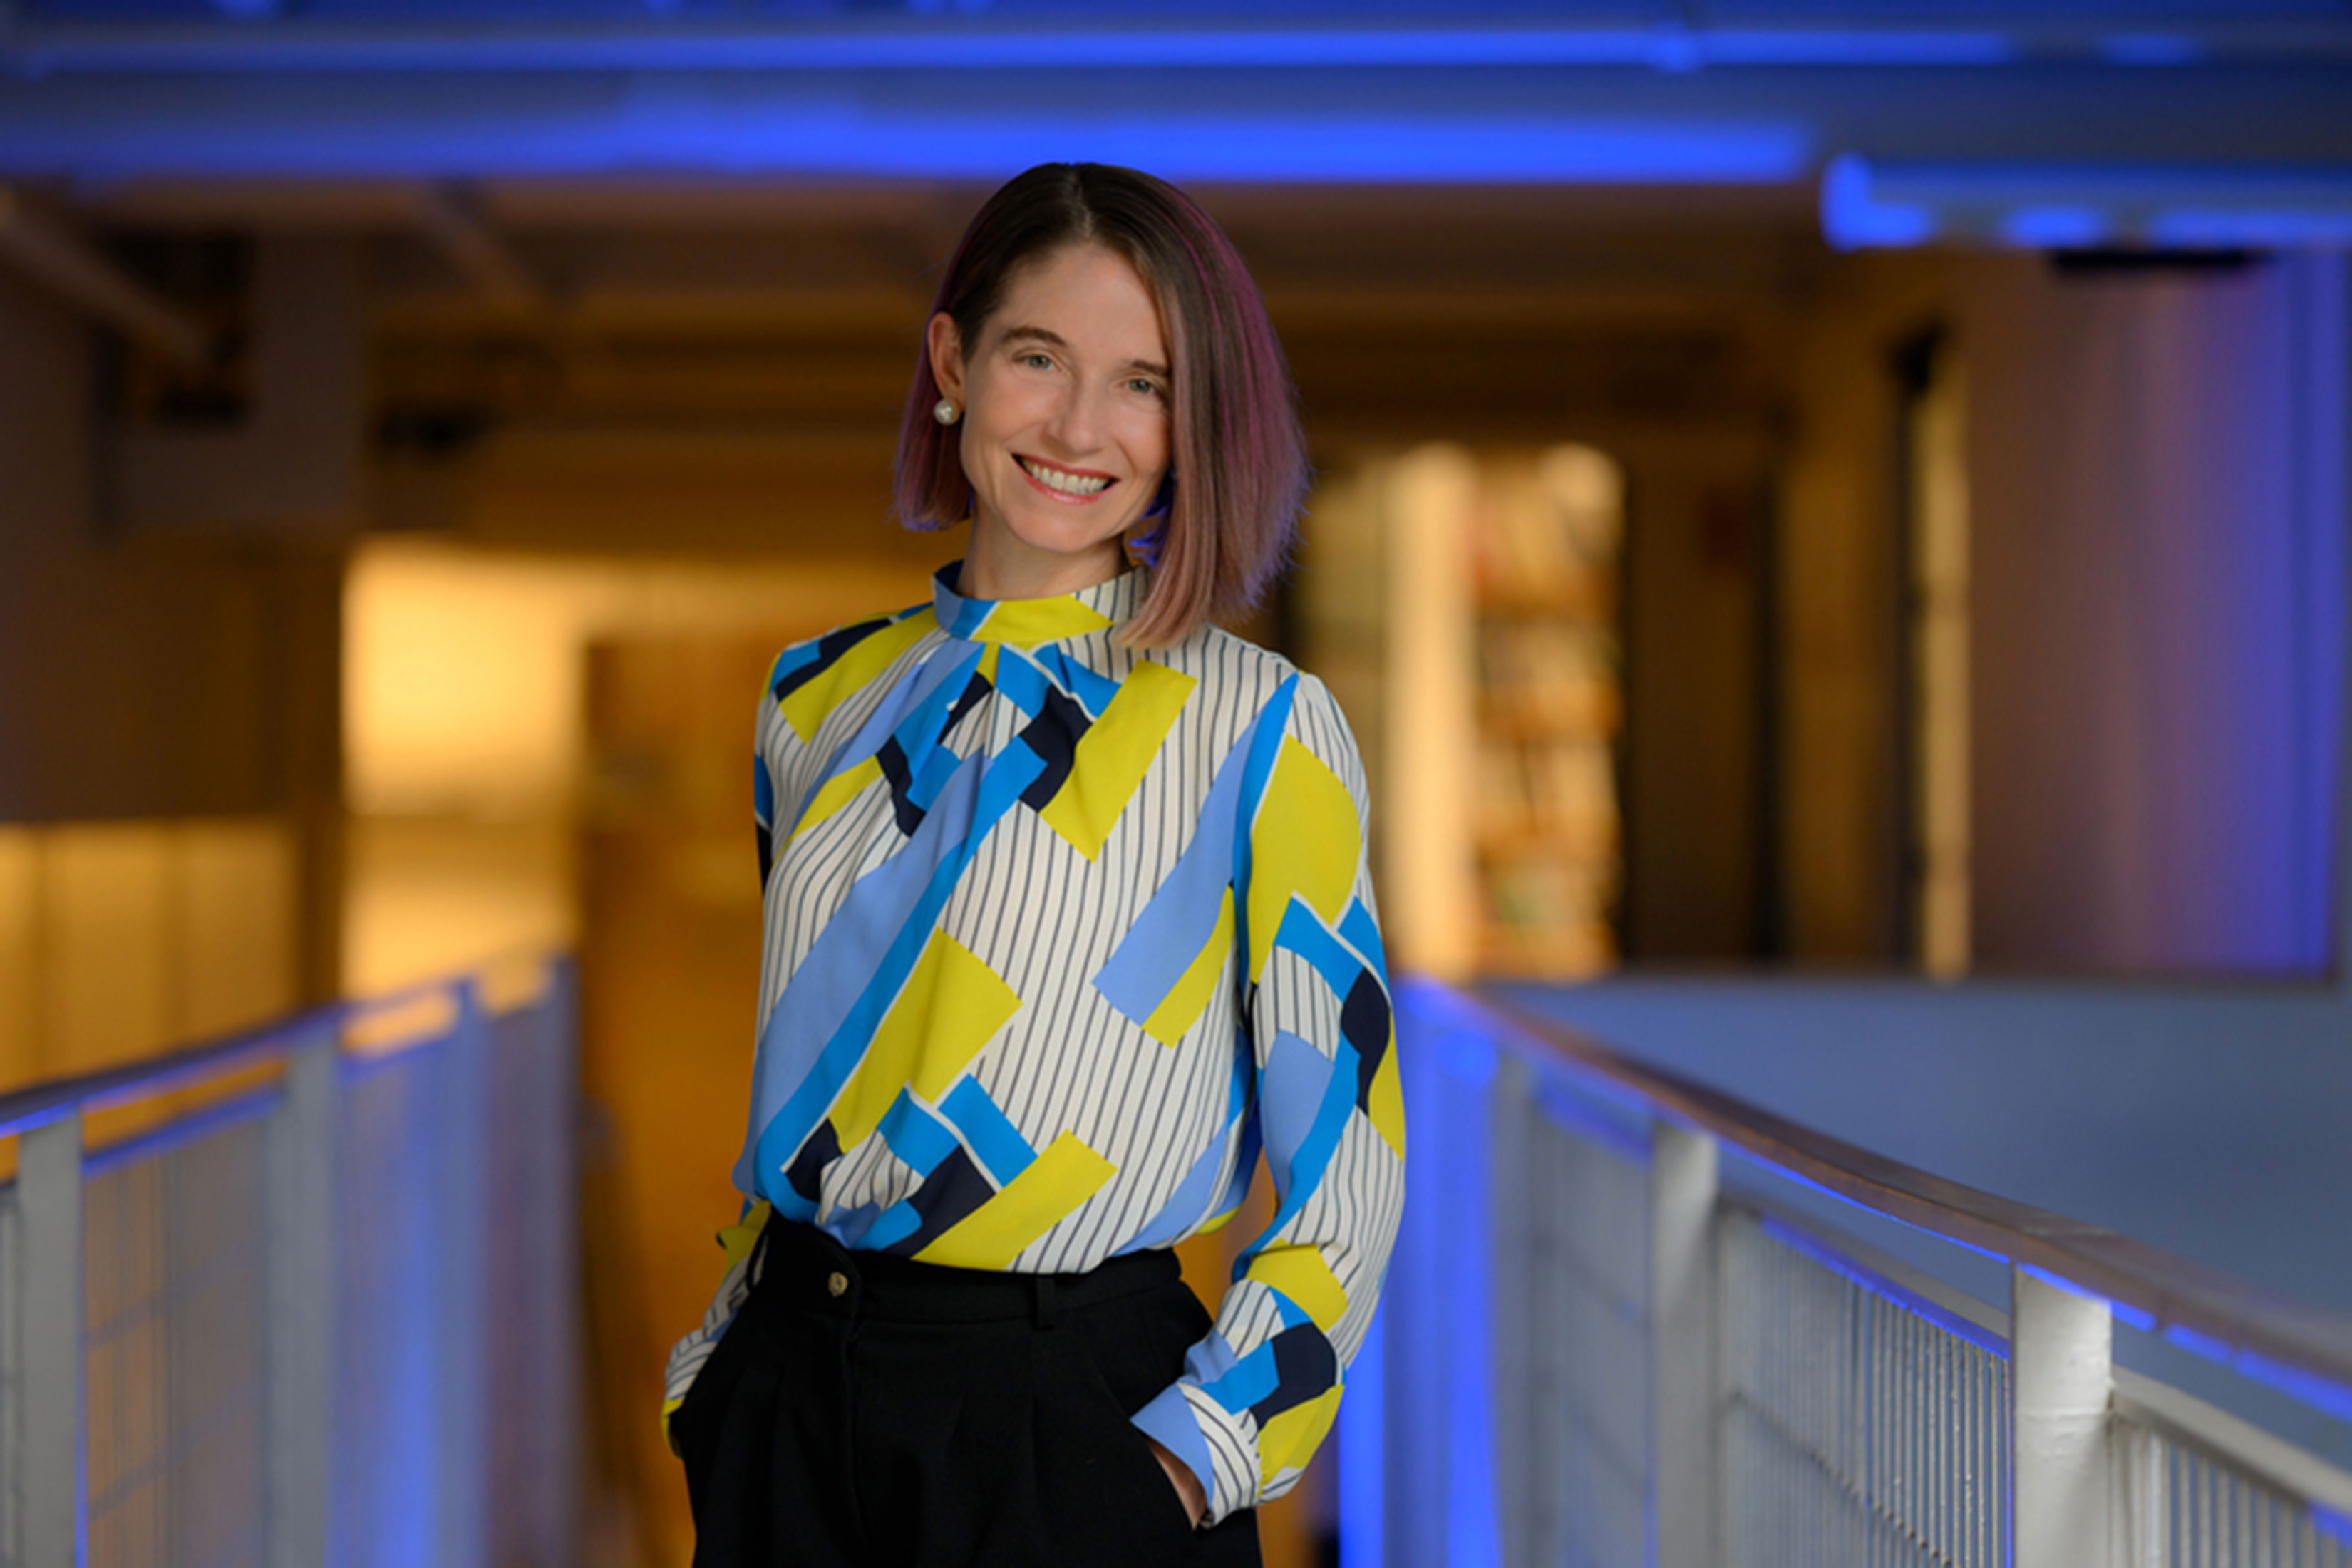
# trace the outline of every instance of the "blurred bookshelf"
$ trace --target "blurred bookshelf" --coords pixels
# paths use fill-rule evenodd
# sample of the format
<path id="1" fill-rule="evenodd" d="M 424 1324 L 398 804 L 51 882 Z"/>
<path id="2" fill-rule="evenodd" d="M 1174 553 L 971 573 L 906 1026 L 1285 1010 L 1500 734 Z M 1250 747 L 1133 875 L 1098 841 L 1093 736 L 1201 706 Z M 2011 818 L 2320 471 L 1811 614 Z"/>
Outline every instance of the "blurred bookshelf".
<path id="1" fill-rule="evenodd" d="M 1622 845 L 1617 754 L 1624 709 L 1618 619 L 1622 536 L 1622 474 L 1608 456 L 1581 445 L 1475 449 L 1442 445 L 1362 455 L 1326 481 L 1311 510 L 1303 605 L 1307 658 L 1350 714 L 1373 773 L 1384 910 L 1400 962 L 1427 973 L 1564 980 L 1594 975 L 1614 965 Z"/>

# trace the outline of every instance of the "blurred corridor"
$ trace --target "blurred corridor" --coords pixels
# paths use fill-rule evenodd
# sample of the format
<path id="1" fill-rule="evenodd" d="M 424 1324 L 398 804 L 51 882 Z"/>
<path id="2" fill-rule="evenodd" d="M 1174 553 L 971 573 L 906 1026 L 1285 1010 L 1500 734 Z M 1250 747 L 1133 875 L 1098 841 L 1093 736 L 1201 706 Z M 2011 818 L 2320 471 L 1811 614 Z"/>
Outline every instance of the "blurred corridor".
<path id="1" fill-rule="evenodd" d="M 504 1481 L 370 1545 L 368 1502 L 342 1500 L 333 1562 L 687 1563 L 685 1490 L 656 1423 L 663 1352 L 708 1301 L 745 1111 L 761 936 L 746 750 L 761 679 L 786 642 L 919 598 L 961 542 L 888 522 L 892 447 L 938 266 L 984 193 L 1041 158 L 1130 161 L 1193 189 L 1246 255 L 1291 359 L 1318 474 L 1293 572 L 1244 632 L 1327 680 L 1366 753 L 1391 963 L 1424 978 L 1432 1169 L 1491 1226 L 1590 1221 L 1627 1269 L 1642 1182 L 1607 1163 L 1687 1113 L 1653 1093 L 1632 1131 L 1522 1060 L 1530 1018 L 1939 1178 L 2118 1232 L 2320 1312 L 2328 1346 L 2352 1310 L 2352 1091 L 2346 618 L 2352 521 L 2352 11 L 2338 0 L 2163 5 L 1231 5 L 565 4 L 25 0 L 0 6 L 0 1092 L 16 1093 L 0 1171 L 89 1167 L 84 1289 L 86 1350 L 122 1312 L 134 1253 L 164 1279 L 166 1166 L 110 1182 L 218 1122 L 245 1140 L 201 1181 L 266 1195 L 284 1136 L 221 1109 L 293 1097 L 320 1037 L 357 1062 L 484 1018 L 545 1021 L 536 1109 L 578 1226 L 501 1253 L 536 1223 L 488 1164 L 380 1238 L 386 1262 L 480 1245 L 492 1295 L 541 1269 L 530 1399 L 578 1400 L 564 1442 L 528 1451 L 577 1513 L 508 1529 Z M 0 1462 L 104 1504 L 75 1562 L 254 1562 L 258 1536 L 204 1531 L 160 1459 L 206 1441 L 163 1373 L 91 1368 L 86 1463 L 0 1438 Z M 1269 1565 L 1538 1560 L 1518 1524 L 1381 1494 L 1428 1455 L 1360 1424 L 1263 1526 Z M 1492 1436 L 1518 1362 L 1412 1363 L 1391 1329 L 1388 1407 Z M 2312 1419 L 2219 1389 L 2155 1333 L 2116 1354 L 2343 1467 L 2352 1405 Z M 265 1026 L 268 1046 L 136 1090 L 54 1087 Z M 433 1159 L 418 1103 L 339 1121 L 344 1159 Z M 394 994 L 443 996 L 439 1021 L 281 1026 L 309 1007 Z M 1577 1493 L 1617 1534 L 1589 1561 L 1663 1561 L 1654 1510 Z M 1499 1519 L 1544 1488 L 1507 1452 L 1463 1463 Z M 1598 1147 L 1489 1169 L 1484 1150 L 1599 1119 Z M 1213 1299 L 1249 1215 L 1184 1256 Z M 40 1509 L 0 1519 L 0 1563 L 40 1562 Z M 257 1500 L 278 1474 L 260 1459 L 197 1490 Z M 260 1403 L 233 1419 L 255 1456 L 293 1418 Z M 1501 1267 L 1417 1237 L 1429 1268 Z M 260 1239 L 204 1243 L 262 1268 Z"/>

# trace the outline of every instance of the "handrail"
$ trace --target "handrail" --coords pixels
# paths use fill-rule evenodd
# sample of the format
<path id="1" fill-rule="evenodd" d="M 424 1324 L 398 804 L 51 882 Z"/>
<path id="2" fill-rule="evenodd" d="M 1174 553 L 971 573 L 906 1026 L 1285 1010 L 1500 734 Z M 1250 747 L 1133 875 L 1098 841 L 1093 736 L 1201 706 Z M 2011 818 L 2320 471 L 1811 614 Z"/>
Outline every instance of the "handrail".
<path id="1" fill-rule="evenodd" d="M 46 1080 L 0 1096 L 0 1137 L 18 1135 L 54 1121 L 78 1108 L 103 1109 L 159 1095 L 184 1084 L 282 1059 L 323 1029 L 342 1029 L 352 1023 L 448 992 L 450 986 L 519 955 L 502 953 L 453 976 L 423 981 L 377 994 L 342 998 L 280 1017 L 250 1029 L 163 1055 L 74 1076 Z"/>
<path id="2" fill-rule="evenodd" d="M 1860 1206 L 2011 1261 L 2067 1289 L 2105 1299 L 2124 1321 L 2252 1376 L 2321 1400 L 2338 1418 L 2352 1415 L 2352 1317 L 2296 1302 L 2203 1265 L 2108 1230 L 1945 1179 L 1795 1122 L 1677 1073 L 1634 1060 L 1572 1029 L 1491 996 L 1428 984 L 1426 989 L 1475 1013 L 1499 1043 L 1529 1042 L 1535 1058 L 1570 1066 L 1645 1102 L 1654 1110 Z"/>
<path id="3" fill-rule="evenodd" d="M 290 1053 L 300 1040 L 340 1021 L 348 1005 L 337 1002 L 314 1008 L 221 1040 L 194 1046 L 167 1055 L 68 1078 L 47 1080 L 0 1097 L 0 1136 L 18 1135 L 55 1121 L 81 1106 L 115 1104 L 159 1094 L 184 1082 L 280 1059 Z"/>

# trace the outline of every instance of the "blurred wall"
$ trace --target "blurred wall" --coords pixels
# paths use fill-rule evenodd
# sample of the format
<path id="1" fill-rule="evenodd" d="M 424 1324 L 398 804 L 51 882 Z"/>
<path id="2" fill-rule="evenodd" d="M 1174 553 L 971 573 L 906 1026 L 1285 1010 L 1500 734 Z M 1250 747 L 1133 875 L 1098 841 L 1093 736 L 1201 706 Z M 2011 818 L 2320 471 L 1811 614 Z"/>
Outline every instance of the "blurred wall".
<path id="1" fill-rule="evenodd" d="M 110 526 L 98 488 L 110 460 L 97 379 L 95 335 L 88 326 L 0 272 L 0 820 L 26 820 L 285 812 L 332 780 L 339 551 L 272 541 L 159 535 Z"/>
<path id="2" fill-rule="evenodd" d="M 0 273 L 0 1084 L 89 1069 L 261 1021 L 332 988 L 333 925 L 330 900 L 337 764 L 338 561 L 329 552 L 269 545 L 167 540 L 111 531 L 102 519 L 99 488 L 105 459 L 94 336 L 84 323 Z"/>
<path id="3" fill-rule="evenodd" d="M 1944 258 L 1878 252 L 1856 257 L 1827 273 L 1792 347 L 1790 430 L 1780 479 L 1780 731 L 1782 912 L 1789 957 L 1811 965 L 1882 965 L 1895 963 L 1897 826 L 1892 701 L 1895 627 L 1895 388 L 1885 357 L 1895 340 L 1937 319 L 1950 266 Z"/>
<path id="4" fill-rule="evenodd" d="M 1832 272 L 1799 340 L 1790 451 L 1780 490 L 1782 832 L 1790 955 L 1817 964 L 1896 963 L 1903 829 L 1898 765 L 1897 388 L 1891 355 L 1906 340 L 1937 328 L 1966 363 L 1970 524 L 1973 948 L 1979 967 L 2013 971 L 2316 974 L 2331 963 L 2344 648 L 2347 337 L 2344 258 L 2312 252 L 2221 272 L 2061 275 L 2038 255 L 1861 257 Z"/>
<path id="5" fill-rule="evenodd" d="M 2344 644 L 2347 338 L 2344 257 L 2312 252 L 2214 272 L 2061 274 L 2031 258 L 2001 258 L 1970 268 L 1958 317 L 1969 370 L 1974 516 L 1975 948 L 1981 965 L 2008 968 L 2311 973 L 2328 967 Z"/>
<path id="6" fill-rule="evenodd" d="M 116 1064 L 255 1025 L 289 1011 L 300 1001 L 298 852 L 295 837 L 279 818 L 262 816 L 0 827 L 0 1090 Z"/>
<path id="7" fill-rule="evenodd" d="M 1622 903 L 1623 952 L 1636 963 L 1742 963 L 1774 957 L 1763 922 L 1769 825 L 1761 795 L 1769 741 L 1762 696 L 1771 527 L 1769 506 L 1774 445 L 1767 432 L 1696 428 L 1680 434 L 1629 435 L 1611 449 L 1628 472 L 1622 608 L 1626 710 L 1622 769 L 1627 873 Z"/>

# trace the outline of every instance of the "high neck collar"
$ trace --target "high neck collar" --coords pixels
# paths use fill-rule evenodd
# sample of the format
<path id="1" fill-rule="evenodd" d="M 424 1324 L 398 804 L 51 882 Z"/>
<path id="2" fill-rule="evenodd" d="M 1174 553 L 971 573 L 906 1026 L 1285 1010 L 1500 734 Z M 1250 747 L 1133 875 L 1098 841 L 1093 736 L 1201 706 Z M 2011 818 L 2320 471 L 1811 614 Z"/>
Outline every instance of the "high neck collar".
<path id="1" fill-rule="evenodd" d="M 1139 610 L 1150 584 L 1150 572 L 1139 566 L 1097 584 L 1068 594 L 1032 599 L 985 600 L 965 597 L 956 590 L 961 562 L 942 566 L 934 575 L 934 612 L 939 624 L 950 637 L 979 643 L 1005 643 L 1026 647 L 1108 630 L 1129 620 Z"/>

